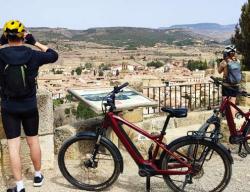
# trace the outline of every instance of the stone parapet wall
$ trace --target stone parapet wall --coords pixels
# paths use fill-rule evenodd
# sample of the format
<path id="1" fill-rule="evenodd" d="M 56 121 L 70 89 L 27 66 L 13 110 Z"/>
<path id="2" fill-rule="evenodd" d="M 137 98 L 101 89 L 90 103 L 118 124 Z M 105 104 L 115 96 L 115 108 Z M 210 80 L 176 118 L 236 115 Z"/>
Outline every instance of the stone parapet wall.
<path id="1" fill-rule="evenodd" d="M 72 136 L 79 132 L 84 131 L 95 131 L 100 125 L 102 120 L 101 116 L 100 118 L 94 118 L 86 120 L 80 121 L 71 125 L 66 125 L 56 128 L 54 133 L 55 137 L 54 139 L 55 143 L 54 142 L 55 148 L 55 154 L 58 154 L 60 148 L 63 142 Z"/>
<path id="2" fill-rule="evenodd" d="M 243 72 L 242 73 L 242 81 L 241 85 L 243 89 L 244 88 L 249 94 L 250 92 L 250 71 L 245 71 Z M 241 106 L 248 106 L 249 108 L 250 104 L 250 98 L 244 97 L 239 97 L 238 99 L 240 107 Z"/>
<path id="3" fill-rule="evenodd" d="M 42 154 L 42 169 L 54 169 L 54 141 L 53 118 L 53 106 L 52 97 L 51 93 L 45 90 L 41 90 L 39 89 L 37 94 L 39 114 L 39 137 L 41 146 Z M 10 169 L 7 142 L 2 125 L 1 119 L 0 122 L 0 180 L 4 180 L 8 179 L 12 174 Z M 33 172 L 33 168 L 32 163 L 30 159 L 30 154 L 28 145 L 26 144 L 26 140 L 24 135 L 22 132 L 21 141 L 21 149 L 22 165 L 23 173 L 26 174 Z"/>

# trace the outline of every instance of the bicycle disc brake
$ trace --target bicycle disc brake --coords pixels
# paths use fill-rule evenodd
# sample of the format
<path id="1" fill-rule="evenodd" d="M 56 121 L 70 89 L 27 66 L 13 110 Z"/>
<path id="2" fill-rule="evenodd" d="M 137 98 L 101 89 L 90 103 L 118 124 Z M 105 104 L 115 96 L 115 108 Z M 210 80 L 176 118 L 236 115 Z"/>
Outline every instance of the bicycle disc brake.
<path id="1" fill-rule="evenodd" d="M 83 162 L 84 167 L 89 168 L 96 168 L 98 166 L 98 162 L 92 159 L 92 156 L 91 158 Z"/>

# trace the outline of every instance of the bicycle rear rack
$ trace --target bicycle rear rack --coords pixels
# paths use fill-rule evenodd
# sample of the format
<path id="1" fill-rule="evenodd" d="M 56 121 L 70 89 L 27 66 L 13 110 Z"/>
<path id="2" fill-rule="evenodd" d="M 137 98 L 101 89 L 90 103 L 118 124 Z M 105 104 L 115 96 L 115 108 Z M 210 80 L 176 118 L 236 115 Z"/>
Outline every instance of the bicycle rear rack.
<path id="1" fill-rule="evenodd" d="M 197 139 L 210 139 L 208 140 L 219 142 L 217 141 L 223 138 L 223 135 L 220 133 L 216 133 L 212 131 L 208 132 L 196 131 L 188 131 L 187 134 L 187 136 L 189 136 L 193 137 Z"/>

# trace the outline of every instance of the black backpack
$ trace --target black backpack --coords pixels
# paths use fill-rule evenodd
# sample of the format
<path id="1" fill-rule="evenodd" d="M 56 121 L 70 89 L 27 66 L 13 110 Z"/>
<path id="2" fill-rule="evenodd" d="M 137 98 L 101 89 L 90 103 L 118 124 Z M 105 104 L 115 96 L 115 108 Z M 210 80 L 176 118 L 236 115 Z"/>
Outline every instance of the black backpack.
<path id="1" fill-rule="evenodd" d="M 2 88 L 2 92 L 5 97 L 15 99 L 24 98 L 30 95 L 34 89 L 36 84 L 36 80 L 29 75 L 29 71 L 27 65 L 25 64 L 15 65 L 7 64 L 4 69 L 3 72 L 2 76 L 3 80 Z"/>

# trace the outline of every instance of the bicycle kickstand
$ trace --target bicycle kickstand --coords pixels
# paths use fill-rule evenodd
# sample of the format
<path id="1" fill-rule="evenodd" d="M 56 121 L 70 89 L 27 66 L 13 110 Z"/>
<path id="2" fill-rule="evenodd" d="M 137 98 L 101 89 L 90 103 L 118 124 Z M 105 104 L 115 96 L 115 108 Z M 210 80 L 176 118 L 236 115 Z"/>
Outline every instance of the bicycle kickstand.
<path id="1" fill-rule="evenodd" d="M 150 192 L 150 176 L 147 176 L 146 179 L 146 192 Z"/>
<path id="2" fill-rule="evenodd" d="M 240 143 L 239 148 L 238 155 L 242 158 L 246 158 L 247 157 L 247 153 L 243 151 L 242 150 L 242 143 Z"/>

